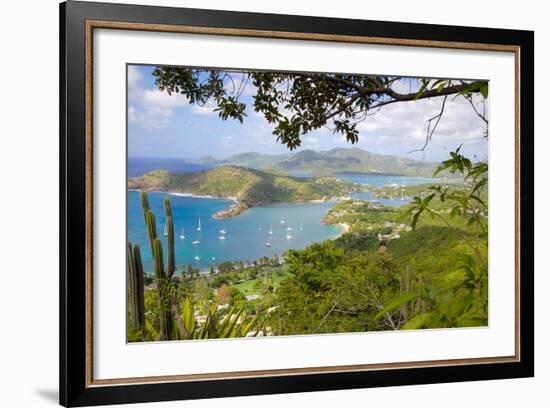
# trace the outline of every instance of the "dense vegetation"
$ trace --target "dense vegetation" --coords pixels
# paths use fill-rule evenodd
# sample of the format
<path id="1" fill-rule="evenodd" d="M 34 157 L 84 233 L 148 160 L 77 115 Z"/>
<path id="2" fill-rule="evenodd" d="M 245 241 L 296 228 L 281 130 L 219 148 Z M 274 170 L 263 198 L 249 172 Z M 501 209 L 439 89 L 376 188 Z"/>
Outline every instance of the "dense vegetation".
<path id="1" fill-rule="evenodd" d="M 169 227 L 166 254 L 157 236 L 154 216 L 149 208 L 146 193 L 142 193 L 142 204 L 154 260 L 154 275 L 143 273 L 138 246 L 129 244 L 128 254 L 129 272 L 129 337 L 130 341 L 237 337 L 265 335 L 284 335 L 431 328 L 484 326 L 488 324 L 487 218 L 487 165 L 483 163 L 473 164 L 457 151 L 437 169 L 461 175 L 465 184 L 437 185 L 405 188 L 404 194 L 415 194 L 414 201 L 398 209 L 388 208 L 376 203 L 349 200 L 335 205 L 324 222 L 348 223 L 349 231 L 336 240 L 314 244 L 304 250 L 290 250 L 282 257 L 264 258 L 249 262 L 223 262 L 210 271 L 202 272 L 192 268 L 176 273 L 170 203 L 165 200 L 165 213 Z"/>
<path id="2" fill-rule="evenodd" d="M 317 243 L 305 249 L 288 251 L 282 258 L 241 263 L 223 263 L 207 274 L 190 268 L 184 273 L 176 273 L 170 203 L 165 201 L 165 216 L 169 227 L 166 254 L 157 236 L 155 219 L 149 207 L 146 194 L 142 193 L 144 216 L 154 261 L 154 271 L 142 271 L 139 246 L 128 244 L 129 298 L 129 341 L 211 338 L 474 326 L 488 325 L 487 216 L 487 164 L 473 164 L 457 151 L 435 171 L 459 175 L 466 181 L 464 185 L 423 186 L 415 191 L 377 191 L 378 195 L 414 196 L 412 203 L 399 209 L 349 201 L 336 206 L 324 221 L 349 224 L 349 232 L 333 242 Z M 388 105 L 430 98 L 440 102 L 440 112 L 427 120 L 425 141 L 417 150 L 423 151 L 431 140 L 445 111 L 447 98 L 463 97 L 469 102 L 476 115 L 488 125 L 483 104 L 488 96 L 488 82 L 429 78 L 409 79 L 395 76 L 310 73 L 241 72 L 162 66 L 152 72 L 159 90 L 183 95 L 189 103 L 203 105 L 213 103 L 220 118 L 244 122 L 248 111 L 242 96 L 249 81 L 253 85 L 252 108 L 272 126 L 274 138 L 291 150 L 296 149 L 311 130 L 327 128 L 354 144 L 359 138 L 358 124 Z M 350 186 L 330 178 L 320 178 L 306 181 L 271 172 L 262 172 L 224 165 L 215 173 L 176 175 L 165 172 L 154 172 L 129 181 L 129 187 L 146 191 L 159 190 L 237 198 L 247 206 L 282 201 L 306 201 L 347 194 Z M 265 160 L 270 169 L 288 172 L 361 171 L 409 174 L 428 171 L 416 162 L 404 162 L 390 166 L 357 150 L 343 151 L 337 149 L 324 153 L 307 151 L 278 160 Z M 228 164 L 260 167 L 264 158 L 243 156 Z M 404 81 L 408 83 L 408 91 L 402 87 Z"/>

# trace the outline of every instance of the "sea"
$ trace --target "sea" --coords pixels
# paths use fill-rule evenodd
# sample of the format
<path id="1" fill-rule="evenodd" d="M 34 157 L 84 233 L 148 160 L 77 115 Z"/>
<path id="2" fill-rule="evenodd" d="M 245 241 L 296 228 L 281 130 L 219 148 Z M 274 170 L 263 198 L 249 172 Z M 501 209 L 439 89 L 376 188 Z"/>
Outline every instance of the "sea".
<path id="1" fill-rule="evenodd" d="M 234 203 L 230 200 L 199 197 L 163 192 L 149 192 L 149 204 L 156 218 L 158 235 L 165 242 L 164 230 L 165 218 L 163 208 L 163 199 L 169 196 L 171 203 L 176 237 L 175 241 L 176 261 L 179 271 L 191 264 L 195 268 L 205 271 L 224 261 L 236 261 L 251 262 L 265 256 L 269 257 L 282 256 L 288 249 L 302 249 L 314 243 L 337 238 L 344 232 L 344 225 L 325 225 L 320 222 L 335 203 L 276 204 L 263 207 L 250 209 L 235 217 L 218 220 L 211 218 L 214 213 L 228 207 Z M 139 243 L 145 272 L 152 273 L 152 260 L 138 191 L 129 190 L 127 194 L 127 238 L 130 243 Z M 378 187 L 415 185 L 435 182 L 433 178 L 347 173 L 334 175 L 340 179 Z M 165 159 L 150 159 L 129 164 L 128 174 L 137 176 L 151 170 L 161 168 L 176 172 L 203 171 L 207 166 L 193 165 Z M 409 199 L 395 199 L 373 198 L 370 192 L 351 193 L 352 198 L 368 201 L 375 201 L 387 206 L 398 207 L 407 203 Z"/>

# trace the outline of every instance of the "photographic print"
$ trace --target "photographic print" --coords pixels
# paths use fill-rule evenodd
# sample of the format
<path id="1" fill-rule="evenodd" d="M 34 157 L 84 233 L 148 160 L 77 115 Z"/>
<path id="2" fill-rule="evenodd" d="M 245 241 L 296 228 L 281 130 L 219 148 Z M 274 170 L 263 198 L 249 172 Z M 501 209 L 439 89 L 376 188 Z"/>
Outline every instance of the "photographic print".
<path id="1" fill-rule="evenodd" d="M 410 77 L 374 74 L 260 71 L 256 70 L 131 64 L 127 66 L 127 336 L 129 342 L 217 339 L 476 327 L 488 326 L 488 135 L 489 82 L 481 79 Z"/>

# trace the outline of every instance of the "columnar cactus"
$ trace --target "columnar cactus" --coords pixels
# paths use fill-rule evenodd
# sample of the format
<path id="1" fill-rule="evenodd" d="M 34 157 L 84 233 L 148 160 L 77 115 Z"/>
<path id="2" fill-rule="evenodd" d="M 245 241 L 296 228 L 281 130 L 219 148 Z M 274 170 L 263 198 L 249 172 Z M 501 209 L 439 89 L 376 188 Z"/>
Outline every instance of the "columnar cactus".
<path id="1" fill-rule="evenodd" d="M 140 194 L 140 198 L 143 211 L 144 218 L 145 218 L 147 213 L 150 209 L 147 193 L 143 191 L 141 191 Z M 146 222 L 147 222 L 146 218 L 145 221 Z"/>
<path id="2" fill-rule="evenodd" d="M 176 267 L 175 255 L 174 246 L 174 229 L 173 220 L 170 202 L 169 198 L 165 198 L 163 203 L 165 212 L 166 220 L 167 246 L 167 259 L 166 274 L 169 279 L 174 275 Z"/>
<path id="3" fill-rule="evenodd" d="M 145 323 L 144 306 L 144 293 L 143 270 L 139 246 L 135 245 L 132 250 L 132 245 L 128 243 L 127 253 L 128 269 L 128 284 L 129 302 L 132 326 L 135 330 L 140 330 Z"/>
<path id="4" fill-rule="evenodd" d="M 133 256 L 135 267 L 135 274 L 136 300 L 136 313 L 138 324 L 141 328 L 145 323 L 144 300 L 144 274 L 141 256 L 140 248 L 138 244 L 134 244 L 133 251 Z"/>
<path id="5" fill-rule="evenodd" d="M 155 216 L 151 210 L 147 210 L 145 214 L 145 220 L 146 224 L 147 234 L 151 247 L 151 254 L 153 254 L 153 245 L 154 241 L 157 237 L 156 222 Z"/>
<path id="6" fill-rule="evenodd" d="M 153 242 L 153 263 L 156 280 L 159 302 L 159 322 L 160 326 L 159 335 L 159 340 L 170 340 L 172 337 L 172 319 L 170 309 L 170 282 L 165 273 L 164 265 L 162 244 L 159 238 L 155 238 Z"/>

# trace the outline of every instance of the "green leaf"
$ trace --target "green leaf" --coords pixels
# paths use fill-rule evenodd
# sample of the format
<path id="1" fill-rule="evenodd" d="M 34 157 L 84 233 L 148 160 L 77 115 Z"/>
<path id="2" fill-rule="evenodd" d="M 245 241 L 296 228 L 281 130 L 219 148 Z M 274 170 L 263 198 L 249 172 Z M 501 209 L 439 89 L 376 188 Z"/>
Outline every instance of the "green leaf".
<path id="1" fill-rule="evenodd" d="M 448 84 L 445 82 L 443 82 L 439 84 L 437 88 L 437 91 L 439 92 L 443 91 L 441 90 Z"/>
<path id="2" fill-rule="evenodd" d="M 429 313 L 424 313 L 416 316 L 411 319 L 404 324 L 401 328 L 401 330 L 414 330 L 419 329 L 425 326 L 427 322 L 431 319 L 434 313 L 435 312 L 427 312 Z"/>
<path id="3" fill-rule="evenodd" d="M 411 225 L 413 229 L 415 229 L 420 215 L 421 214 L 420 210 L 413 215 L 413 216 Z"/>
<path id="4" fill-rule="evenodd" d="M 192 336 L 195 329 L 194 308 L 191 302 L 187 296 L 183 302 L 182 311 L 182 316 L 183 324 L 190 334 Z"/>
<path id="5" fill-rule="evenodd" d="M 419 98 L 426 89 L 428 87 L 430 80 L 425 80 L 425 81 L 421 87 L 417 92 L 414 97 L 415 100 Z"/>
<path id="6" fill-rule="evenodd" d="M 487 99 L 488 95 L 488 82 L 484 82 L 480 87 L 480 92 L 484 98 L 485 99 Z"/>
<path id="7" fill-rule="evenodd" d="M 474 327 L 485 326 L 488 324 L 487 323 L 484 319 L 476 318 L 464 317 L 466 318 L 461 318 L 457 319 L 456 324 L 457 322 L 457 327 Z"/>
<path id="8" fill-rule="evenodd" d="M 375 319 L 379 319 L 385 314 L 391 312 L 408 302 L 414 299 L 418 298 L 419 294 L 410 293 L 406 293 L 408 294 L 401 295 L 395 298 L 386 305 L 375 317 Z"/>

